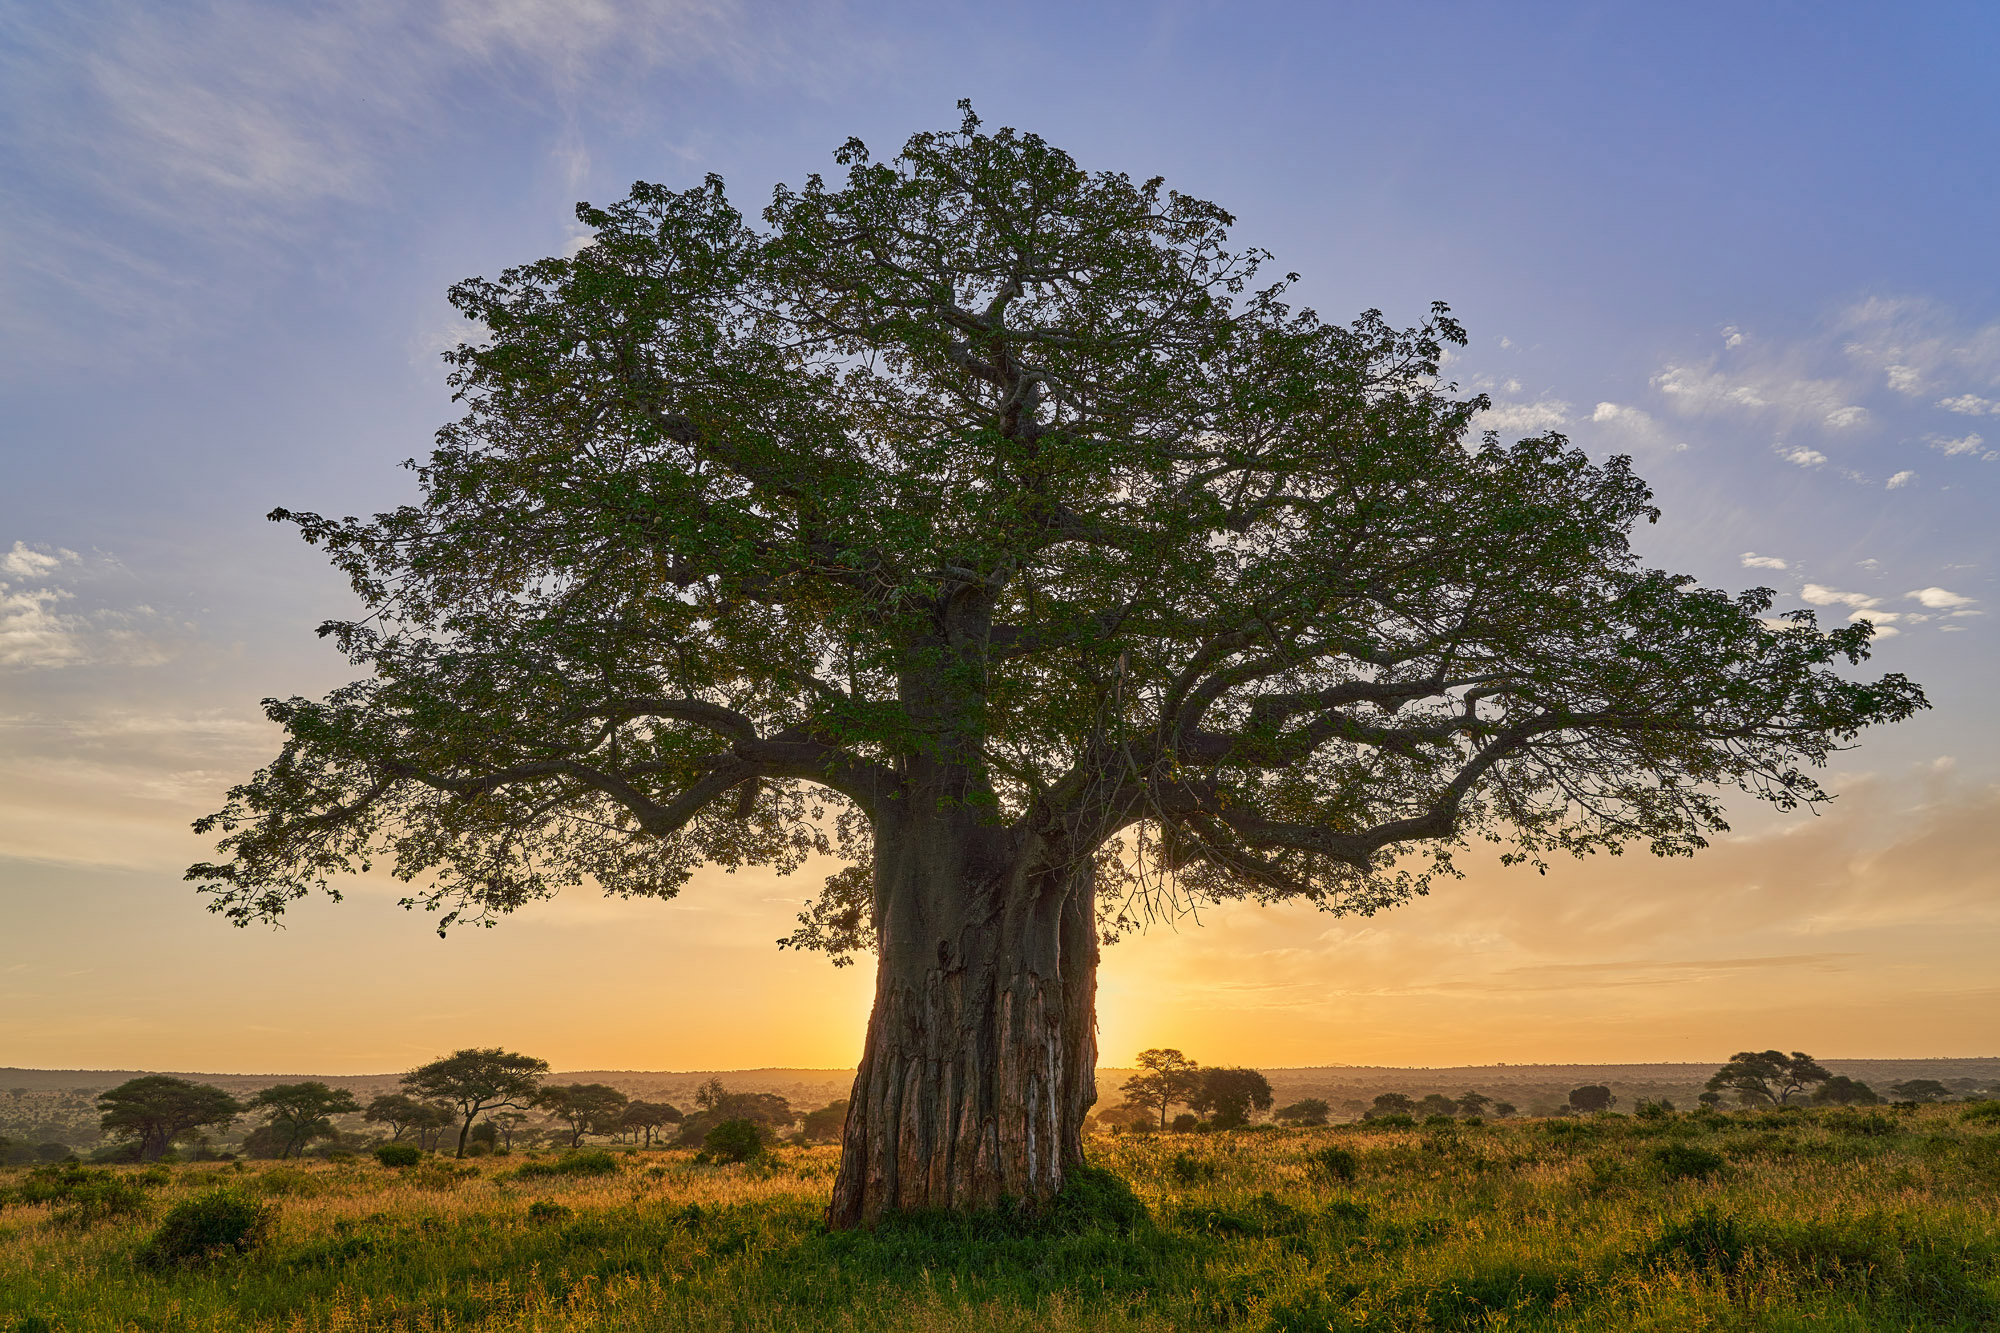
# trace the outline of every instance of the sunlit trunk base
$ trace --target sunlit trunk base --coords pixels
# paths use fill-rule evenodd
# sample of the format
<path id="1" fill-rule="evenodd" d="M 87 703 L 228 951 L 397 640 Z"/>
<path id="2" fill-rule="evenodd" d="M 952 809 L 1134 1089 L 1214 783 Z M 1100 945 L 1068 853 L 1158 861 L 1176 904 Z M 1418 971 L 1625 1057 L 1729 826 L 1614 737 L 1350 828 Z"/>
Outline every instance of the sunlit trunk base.
<path id="1" fill-rule="evenodd" d="M 1094 1100 L 1096 945 L 1090 869 L 1023 867 L 978 844 L 1000 840 L 963 836 L 910 838 L 877 848 L 880 957 L 877 993 L 844 1133 L 842 1161 L 827 1219 L 835 1227 L 870 1225 L 888 1211 L 989 1209 L 1011 1199 L 1031 1207 L 1053 1198 L 1082 1154 L 1082 1122 Z"/>

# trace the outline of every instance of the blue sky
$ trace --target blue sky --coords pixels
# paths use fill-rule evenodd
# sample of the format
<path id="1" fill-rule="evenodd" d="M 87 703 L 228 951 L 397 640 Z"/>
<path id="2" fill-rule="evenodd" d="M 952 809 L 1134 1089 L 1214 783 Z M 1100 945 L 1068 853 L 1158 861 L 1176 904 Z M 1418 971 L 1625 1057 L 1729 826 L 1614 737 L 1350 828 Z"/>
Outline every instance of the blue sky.
<path id="1" fill-rule="evenodd" d="M 449 282 L 575 245 L 572 204 L 719 172 L 743 207 L 818 169 L 851 133 L 884 152 L 970 97 L 988 122 L 1038 131 L 1092 167 L 1155 175 L 1236 212 L 1238 241 L 1267 247 L 1329 318 L 1377 307 L 1406 322 L 1446 299 L 1474 336 L 1452 373 L 1497 401 L 1487 425 L 1516 434 L 1559 428 L 1596 453 L 1631 452 L 1667 513 L 1641 547 L 1657 563 L 1884 627 L 1876 664 L 1923 680 L 1936 710 L 1842 758 L 1833 812 L 1810 822 L 1745 817 L 1742 837 L 1688 867 L 1595 862 L 1536 883 L 1482 869 L 1423 905 L 1361 925 L 1282 913 L 1154 934 L 1109 956 L 1105 1044 L 1210 1044 L 1209 1057 L 1267 1062 L 1709 1057 L 1752 1043 L 1852 1055 L 2000 1051 L 1988 960 L 1999 941 L 2000 709 L 1991 698 L 2000 486 L 1999 11 L 1980 5 L 789 5 L 536 0 L 163 4 L 0 2 L 0 919 L 0 1007 L 28 1032 L 0 1063 L 382 1068 L 475 1039 L 534 1045 L 567 1064 L 840 1063 L 857 1050 L 867 981 L 771 950 L 808 882 L 715 876 L 672 906 L 563 903 L 475 939 L 438 942 L 371 889 L 280 934 L 232 932 L 202 913 L 177 872 L 203 850 L 185 826 L 271 748 L 255 700 L 339 684 L 345 669 L 310 632 L 345 605 L 341 584 L 266 511 L 278 504 L 343 513 L 385 507 L 410 493 L 398 469 L 451 414 L 436 353 L 461 332 L 442 296 Z M 196 990 L 216 976 L 313 997 L 306 1018 L 191 1021 L 146 999 Z M 740 1017 L 700 1026 L 623 1019 L 585 1038 L 564 1012 L 683 1013 L 729 1000 Z M 507 968 L 541 976 L 538 994 L 466 990 Z"/>

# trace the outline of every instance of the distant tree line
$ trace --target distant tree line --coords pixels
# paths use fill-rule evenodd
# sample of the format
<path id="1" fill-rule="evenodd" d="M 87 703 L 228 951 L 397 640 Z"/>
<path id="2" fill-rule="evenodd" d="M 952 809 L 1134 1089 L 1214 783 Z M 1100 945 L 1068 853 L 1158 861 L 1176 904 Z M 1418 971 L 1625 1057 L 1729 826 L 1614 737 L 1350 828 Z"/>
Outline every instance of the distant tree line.
<path id="1" fill-rule="evenodd" d="M 281 1159 L 302 1155 L 317 1142 L 342 1140 L 337 1117 L 354 1117 L 387 1133 L 385 1141 L 464 1157 L 511 1149 L 519 1139 L 576 1149 L 592 1136 L 640 1145 L 704 1146 L 725 1125 L 731 1143 L 765 1144 L 788 1136 L 800 1142 L 837 1142 L 846 1122 L 845 1099 L 801 1114 L 782 1095 L 732 1090 L 714 1077 L 696 1089 L 693 1109 L 637 1098 L 604 1083 L 547 1083 L 548 1062 L 498 1048 L 466 1048 L 401 1075 L 399 1091 L 381 1094 L 362 1105 L 351 1091 L 315 1081 L 273 1085 L 242 1101 L 220 1088 L 166 1075 L 136 1077 L 98 1096 L 101 1132 L 116 1143 L 106 1156 L 151 1161 L 179 1148 L 210 1149 L 213 1138 L 244 1117 L 256 1121 L 241 1145 L 248 1155 Z"/>

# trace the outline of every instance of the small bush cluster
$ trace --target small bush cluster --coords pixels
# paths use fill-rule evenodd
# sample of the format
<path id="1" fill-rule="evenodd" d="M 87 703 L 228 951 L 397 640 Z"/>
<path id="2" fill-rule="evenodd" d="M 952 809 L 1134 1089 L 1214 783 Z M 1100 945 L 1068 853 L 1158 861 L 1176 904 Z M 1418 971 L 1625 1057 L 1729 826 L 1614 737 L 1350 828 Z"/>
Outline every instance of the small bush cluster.
<path id="1" fill-rule="evenodd" d="M 203 1193 L 174 1206 L 162 1220 L 161 1225 L 137 1256 L 140 1265 L 156 1269 L 197 1264 L 230 1254 L 245 1254 L 264 1243 L 277 1217 L 277 1209 L 236 1190 L 224 1188 Z"/>

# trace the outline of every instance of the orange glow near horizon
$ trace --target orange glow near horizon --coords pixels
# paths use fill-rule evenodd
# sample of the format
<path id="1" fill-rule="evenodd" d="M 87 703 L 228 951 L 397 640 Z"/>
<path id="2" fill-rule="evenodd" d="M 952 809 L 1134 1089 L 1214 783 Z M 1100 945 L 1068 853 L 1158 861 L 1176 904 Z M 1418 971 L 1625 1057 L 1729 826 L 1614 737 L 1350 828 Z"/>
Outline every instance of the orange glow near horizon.
<path id="1" fill-rule="evenodd" d="M 1203 1062 L 1264 1066 L 1710 1061 L 1747 1046 L 1806 1049 L 1824 1057 L 1986 1055 L 2000 1051 L 2000 1013 L 1990 963 L 2000 939 L 2000 869 L 1988 854 L 2000 793 L 1930 770 L 1905 783 L 1856 778 L 1832 813 L 1729 838 L 1690 862 L 1636 855 L 1553 866 L 1550 875 L 1475 866 L 1425 899 L 1373 918 L 1329 918 L 1305 908 L 1228 905 L 1106 948 L 1099 991 L 1101 1062 L 1120 1067 L 1144 1046 L 1175 1045 Z M 672 903 L 609 901 L 577 894 L 442 941 L 394 904 L 395 886 L 357 881 L 344 904 L 304 903 L 283 931 L 235 930 L 205 913 L 187 888 L 156 869 L 104 870 L 18 862 L 47 887 L 23 900 L 24 924 L 74 947 L 9 971 L 0 985 L 13 1023 L 0 1063 L 36 1067 L 340 1073 L 387 1072 L 466 1044 L 506 1044 L 570 1069 L 850 1068 L 858 1057 L 874 984 L 867 962 L 844 969 L 773 947 L 825 868 L 782 879 L 764 871 L 704 872 Z"/>

